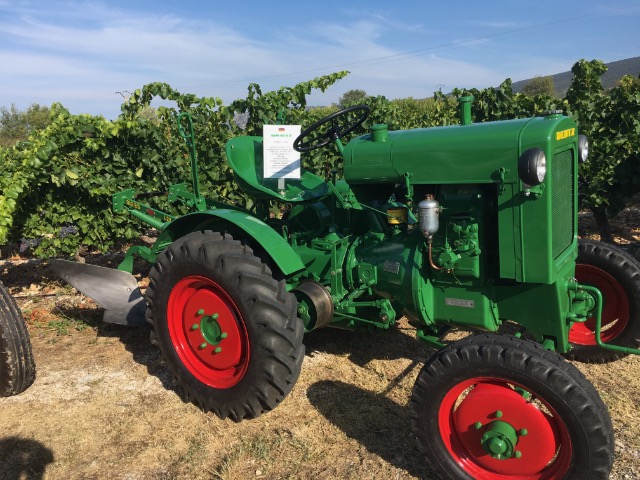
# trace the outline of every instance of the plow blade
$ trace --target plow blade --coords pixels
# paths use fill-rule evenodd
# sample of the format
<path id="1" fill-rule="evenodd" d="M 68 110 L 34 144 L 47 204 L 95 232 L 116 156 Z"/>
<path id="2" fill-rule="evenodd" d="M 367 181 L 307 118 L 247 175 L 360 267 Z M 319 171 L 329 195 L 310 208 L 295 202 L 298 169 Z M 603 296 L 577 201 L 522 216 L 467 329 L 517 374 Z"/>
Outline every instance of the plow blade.
<path id="1" fill-rule="evenodd" d="M 51 261 L 51 268 L 56 274 L 81 292 L 94 300 L 105 309 L 103 321 L 116 324 L 132 326 L 138 326 L 145 325 L 146 304 L 138 287 L 136 279 L 130 273 L 110 268 L 103 267 L 57 259 Z"/>

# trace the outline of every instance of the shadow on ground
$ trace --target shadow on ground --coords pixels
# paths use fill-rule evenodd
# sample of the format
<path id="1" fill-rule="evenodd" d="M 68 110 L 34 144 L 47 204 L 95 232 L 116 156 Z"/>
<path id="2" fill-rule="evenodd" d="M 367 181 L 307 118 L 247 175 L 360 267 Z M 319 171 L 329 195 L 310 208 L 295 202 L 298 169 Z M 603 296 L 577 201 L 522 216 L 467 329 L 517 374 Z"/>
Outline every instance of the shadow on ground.
<path id="1" fill-rule="evenodd" d="M 54 462 L 54 458 L 53 451 L 36 441 L 13 436 L 12 437 L 0 438 L 0 477 L 4 480 L 36 480 L 44 478 L 45 471 L 48 465 Z"/>
<path id="2" fill-rule="evenodd" d="M 106 323 L 101 320 L 104 310 L 100 308 L 87 310 L 79 308 L 59 306 L 56 311 L 64 316 L 81 322 L 97 330 L 97 337 L 108 338 L 114 338 L 120 341 L 127 351 L 131 353 L 132 360 L 146 368 L 148 373 L 157 377 L 165 389 L 174 391 L 180 395 L 180 388 L 173 381 L 169 372 L 162 364 L 159 349 L 150 342 L 151 326 L 128 326 Z"/>
<path id="3" fill-rule="evenodd" d="M 415 477 L 429 479 L 429 467 L 424 463 L 424 456 L 417 447 L 415 438 L 411 432 L 410 410 L 408 406 L 402 406 L 380 394 L 373 393 L 339 381 L 320 381 L 311 385 L 306 392 L 312 405 L 330 422 L 341 430 L 349 437 L 355 440 L 369 451 L 396 467 L 404 470 Z"/>
<path id="4" fill-rule="evenodd" d="M 328 328 L 313 331 L 305 335 L 304 341 L 307 356 L 312 356 L 317 352 L 326 353 L 339 356 L 348 355 L 349 360 L 359 366 L 364 366 L 371 361 L 377 359 L 395 360 L 400 359 L 408 359 L 422 364 L 436 351 L 415 337 L 415 331 L 410 327 L 401 327 L 396 324 L 385 331 L 379 330 L 370 332 L 366 331 L 359 332 Z"/>

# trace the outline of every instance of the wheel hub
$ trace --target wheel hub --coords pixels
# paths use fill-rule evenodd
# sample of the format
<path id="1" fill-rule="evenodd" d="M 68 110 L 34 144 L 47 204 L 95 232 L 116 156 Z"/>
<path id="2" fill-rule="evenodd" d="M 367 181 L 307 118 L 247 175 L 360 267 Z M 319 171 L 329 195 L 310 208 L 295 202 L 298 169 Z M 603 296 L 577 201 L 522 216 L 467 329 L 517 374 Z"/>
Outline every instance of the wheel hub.
<path id="1" fill-rule="evenodd" d="M 206 384 L 218 388 L 227 388 L 236 384 L 243 376 L 248 366 L 249 350 L 247 335 L 241 314 L 227 293 L 212 280 L 199 276 L 186 277 L 176 284 L 170 297 L 168 309 L 170 335 L 180 359 L 193 375 Z"/>
<path id="2" fill-rule="evenodd" d="M 208 348 L 206 346 L 214 346 L 214 353 L 219 353 L 223 350 L 219 345 L 222 341 L 224 339 L 228 337 L 227 333 L 222 331 L 222 328 L 218 322 L 219 314 L 215 313 L 208 315 L 204 315 L 205 309 L 199 309 L 197 314 L 201 316 L 198 322 L 193 324 L 190 330 L 195 331 L 200 330 L 204 342 L 200 344 L 200 349 Z"/>
<path id="3" fill-rule="evenodd" d="M 522 478 L 538 474 L 554 463 L 552 470 L 564 470 L 565 458 L 570 458 L 570 450 L 559 450 L 566 439 L 563 435 L 564 429 L 557 416 L 540 409 L 535 403 L 531 392 L 520 387 L 497 379 L 473 379 L 459 385 L 443 402 L 441 410 L 440 427 L 447 444 L 454 457 L 471 472 L 479 473 L 475 478 L 490 479 L 511 476 Z M 474 387 L 461 396 L 464 388 Z"/>
<path id="4" fill-rule="evenodd" d="M 484 450 L 486 452 L 494 458 L 501 459 L 507 459 L 513 457 L 515 447 L 518 441 L 518 436 L 515 428 L 509 423 L 499 420 L 495 420 L 488 424 L 485 432 L 481 438 L 481 443 Z"/>
<path id="5" fill-rule="evenodd" d="M 576 277 L 581 284 L 594 286 L 601 291 L 604 302 L 602 316 L 602 341 L 610 342 L 623 332 L 629 322 L 630 310 L 629 300 L 622 285 L 612 276 L 604 270 L 589 264 L 577 264 L 576 269 Z M 595 334 L 595 318 L 591 317 L 582 323 L 574 323 L 569 333 L 569 342 L 578 345 L 596 345 Z"/>

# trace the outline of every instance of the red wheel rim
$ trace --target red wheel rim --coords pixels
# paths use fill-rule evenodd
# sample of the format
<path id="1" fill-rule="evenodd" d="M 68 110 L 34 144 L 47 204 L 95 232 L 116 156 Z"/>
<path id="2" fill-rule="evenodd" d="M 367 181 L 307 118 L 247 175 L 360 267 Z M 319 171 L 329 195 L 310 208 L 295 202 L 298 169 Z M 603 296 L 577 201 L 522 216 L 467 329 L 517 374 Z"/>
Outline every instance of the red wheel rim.
<path id="1" fill-rule="evenodd" d="M 249 343 L 244 320 L 237 307 L 225 290 L 212 280 L 201 276 L 190 276 L 182 279 L 175 285 L 169 297 L 167 313 L 169 335 L 179 359 L 193 376 L 210 387 L 222 389 L 231 387 L 239 382 L 246 372 L 249 360 Z"/>
<path id="2" fill-rule="evenodd" d="M 605 342 L 609 342 L 622 333 L 628 324 L 630 307 L 628 298 L 623 287 L 615 278 L 605 271 L 597 267 L 586 264 L 576 264 L 576 278 L 580 283 L 598 288 L 602 292 L 604 307 L 603 305 L 601 338 Z M 595 318 L 589 318 L 585 323 L 573 323 L 569 333 L 569 341 L 574 344 L 581 345 L 596 345 L 595 334 Z"/>
<path id="3" fill-rule="evenodd" d="M 489 377 L 478 377 L 461 382 L 448 392 L 441 403 L 438 414 L 439 429 L 444 444 L 451 456 L 466 473 L 479 480 L 509 479 L 518 480 L 551 479 L 562 478 L 571 464 L 572 448 L 568 430 L 556 412 L 543 400 L 534 396 L 530 400 L 525 399 L 525 388 L 513 382 Z M 505 459 L 499 459 L 487 453 L 483 447 L 483 437 L 498 419 L 512 426 L 518 436 L 512 452 L 521 452 Z"/>

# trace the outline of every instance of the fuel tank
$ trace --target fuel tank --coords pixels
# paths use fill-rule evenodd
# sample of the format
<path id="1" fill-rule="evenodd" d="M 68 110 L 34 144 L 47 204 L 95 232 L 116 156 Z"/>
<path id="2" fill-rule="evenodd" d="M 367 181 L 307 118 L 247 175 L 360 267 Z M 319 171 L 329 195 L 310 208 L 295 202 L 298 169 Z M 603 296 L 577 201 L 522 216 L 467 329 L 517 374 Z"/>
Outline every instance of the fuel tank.
<path id="1" fill-rule="evenodd" d="M 409 173 L 412 184 L 492 183 L 496 181 L 497 170 L 518 158 L 521 136 L 530 122 L 539 122 L 543 118 L 523 119 L 474 124 L 395 131 L 388 131 L 385 124 L 373 125 L 371 133 L 353 139 L 344 149 L 344 178 L 350 184 L 375 183 L 404 183 L 404 174 Z"/>

